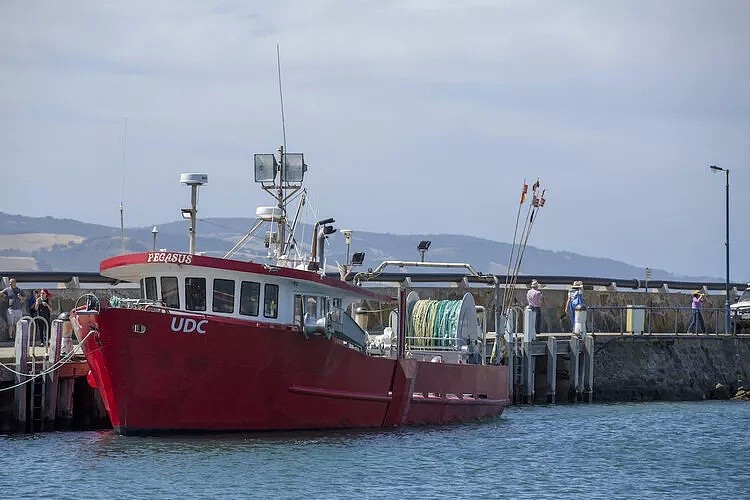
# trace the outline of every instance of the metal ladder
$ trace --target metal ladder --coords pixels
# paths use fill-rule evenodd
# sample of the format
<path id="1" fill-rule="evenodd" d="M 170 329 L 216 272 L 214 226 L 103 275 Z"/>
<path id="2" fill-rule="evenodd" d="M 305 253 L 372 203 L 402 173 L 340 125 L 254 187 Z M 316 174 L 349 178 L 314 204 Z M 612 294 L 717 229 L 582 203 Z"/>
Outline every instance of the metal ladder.
<path id="1" fill-rule="evenodd" d="M 28 384 L 30 394 L 28 398 L 28 413 L 29 417 L 27 421 L 27 431 L 32 433 L 43 431 L 44 417 L 44 407 L 46 388 L 45 377 L 37 377 L 32 383 Z M 36 370 L 32 369 L 32 376 Z"/>
<path id="2" fill-rule="evenodd" d="M 38 327 L 36 318 L 30 325 L 29 345 L 28 350 L 30 361 L 30 376 L 35 377 L 32 382 L 28 384 L 27 403 L 27 431 L 32 433 L 43 431 L 44 419 L 44 410 L 46 399 L 46 376 L 38 376 L 38 366 L 35 349 Z M 47 363 L 43 362 L 43 369 L 46 368 Z M 45 360 L 47 354 L 43 355 Z M 49 324 L 46 329 L 49 331 Z"/>

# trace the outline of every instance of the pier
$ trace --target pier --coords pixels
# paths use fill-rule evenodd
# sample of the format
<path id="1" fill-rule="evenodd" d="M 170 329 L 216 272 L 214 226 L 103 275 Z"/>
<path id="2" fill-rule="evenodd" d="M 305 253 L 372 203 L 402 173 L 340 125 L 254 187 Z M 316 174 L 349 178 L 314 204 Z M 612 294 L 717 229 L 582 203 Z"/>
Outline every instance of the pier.
<path id="1" fill-rule="evenodd" d="M 522 335 L 507 343 L 504 361 L 511 369 L 511 402 L 528 404 L 540 401 L 549 403 L 564 402 L 592 402 L 594 391 L 594 335 L 584 335 L 580 337 L 574 335 L 560 333 L 542 335 L 532 339 Z"/>
<path id="2" fill-rule="evenodd" d="M 78 346 L 74 345 L 65 321 L 53 320 L 51 327 L 51 334 L 48 344 L 43 346 L 38 342 L 34 323 L 29 318 L 19 322 L 15 342 L 4 342 L 0 348 L 0 432 L 21 433 L 74 429 L 108 428 L 109 422 L 98 392 L 87 384 L 86 377 L 89 371 L 88 365 Z"/>

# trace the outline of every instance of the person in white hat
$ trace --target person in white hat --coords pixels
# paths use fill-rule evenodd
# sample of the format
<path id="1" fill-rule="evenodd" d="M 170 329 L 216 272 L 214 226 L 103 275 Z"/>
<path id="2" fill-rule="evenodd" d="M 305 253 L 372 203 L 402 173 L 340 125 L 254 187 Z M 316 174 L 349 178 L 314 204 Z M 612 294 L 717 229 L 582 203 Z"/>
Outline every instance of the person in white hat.
<path id="1" fill-rule="evenodd" d="M 585 305 L 583 299 L 583 283 L 579 280 L 575 280 L 572 284 L 568 293 L 566 304 L 566 310 L 569 316 L 571 324 L 571 331 L 575 331 L 575 311 L 577 306 L 584 307 Z"/>
<path id="2" fill-rule="evenodd" d="M 530 282 L 530 288 L 527 293 L 527 303 L 535 313 L 535 333 L 539 334 L 542 328 L 542 317 L 541 308 L 543 301 L 543 294 L 539 289 L 540 287 L 538 281 L 535 279 Z"/>

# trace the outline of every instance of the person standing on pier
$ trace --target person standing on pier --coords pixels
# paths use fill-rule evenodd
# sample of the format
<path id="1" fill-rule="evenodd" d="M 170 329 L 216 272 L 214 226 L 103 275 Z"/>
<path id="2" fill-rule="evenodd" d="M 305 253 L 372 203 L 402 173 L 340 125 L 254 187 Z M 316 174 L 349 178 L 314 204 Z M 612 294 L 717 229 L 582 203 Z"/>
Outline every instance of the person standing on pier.
<path id="1" fill-rule="evenodd" d="M 695 290 L 693 294 L 692 302 L 691 306 L 692 310 L 692 318 L 687 330 L 690 334 L 695 327 L 695 333 L 705 333 L 706 330 L 702 313 L 702 305 L 705 300 L 705 295 L 699 290 Z M 700 329 L 700 332 L 697 331 L 699 325 Z"/>
<path id="2" fill-rule="evenodd" d="M 34 288 L 31 295 L 27 299 L 27 307 L 29 316 L 34 317 L 37 315 L 36 306 L 37 300 L 40 294 L 40 290 Z"/>
<path id="3" fill-rule="evenodd" d="M 44 321 L 38 321 L 37 324 L 40 334 L 40 339 L 42 343 L 46 343 L 48 327 L 50 323 L 51 313 L 51 307 L 49 303 L 49 299 L 51 295 L 48 289 L 42 289 L 36 303 L 36 308 L 37 316 L 44 319 Z"/>
<path id="4" fill-rule="evenodd" d="M 530 288 L 527 293 L 527 301 L 529 306 L 535 312 L 535 333 L 539 334 L 542 329 L 542 317 L 541 308 L 543 301 L 543 294 L 539 289 L 539 282 L 535 279 L 531 281 Z"/>
<path id="5" fill-rule="evenodd" d="M 0 294 L 4 295 L 8 300 L 7 318 L 8 324 L 8 333 L 10 340 L 15 340 L 15 335 L 16 323 L 22 318 L 22 300 L 26 295 L 23 290 L 16 286 L 16 279 L 12 277 L 9 281 L 9 286 L 1 291 Z"/>
<path id="6" fill-rule="evenodd" d="M 582 293 L 583 287 L 582 281 L 578 280 L 572 283 L 570 290 L 568 294 L 565 308 L 569 315 L 571 326 L 571 332 L 575 332 L 575 309 L 580 306 L 582 308 L 585 306 Z"/>

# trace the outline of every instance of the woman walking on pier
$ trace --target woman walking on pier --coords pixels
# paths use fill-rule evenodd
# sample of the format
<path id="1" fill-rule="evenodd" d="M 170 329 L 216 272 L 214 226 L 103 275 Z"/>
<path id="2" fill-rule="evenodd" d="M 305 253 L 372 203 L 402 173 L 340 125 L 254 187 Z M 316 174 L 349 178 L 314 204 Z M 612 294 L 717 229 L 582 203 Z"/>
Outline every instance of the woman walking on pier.
<path id="1" fill-rule="evenodd" d="M 705 333 L 706 331 L 704 321 L 702 314 L 702 305 L 705 300 L 705 296 L 699 289 L 693 292 L 692 305 L 692 318 L 687 330 L 690 334 L 695 326 L 696 331 L 694 333 Z M 697 331 L 697 326 L 700 326 L 700 332 Z"/>

